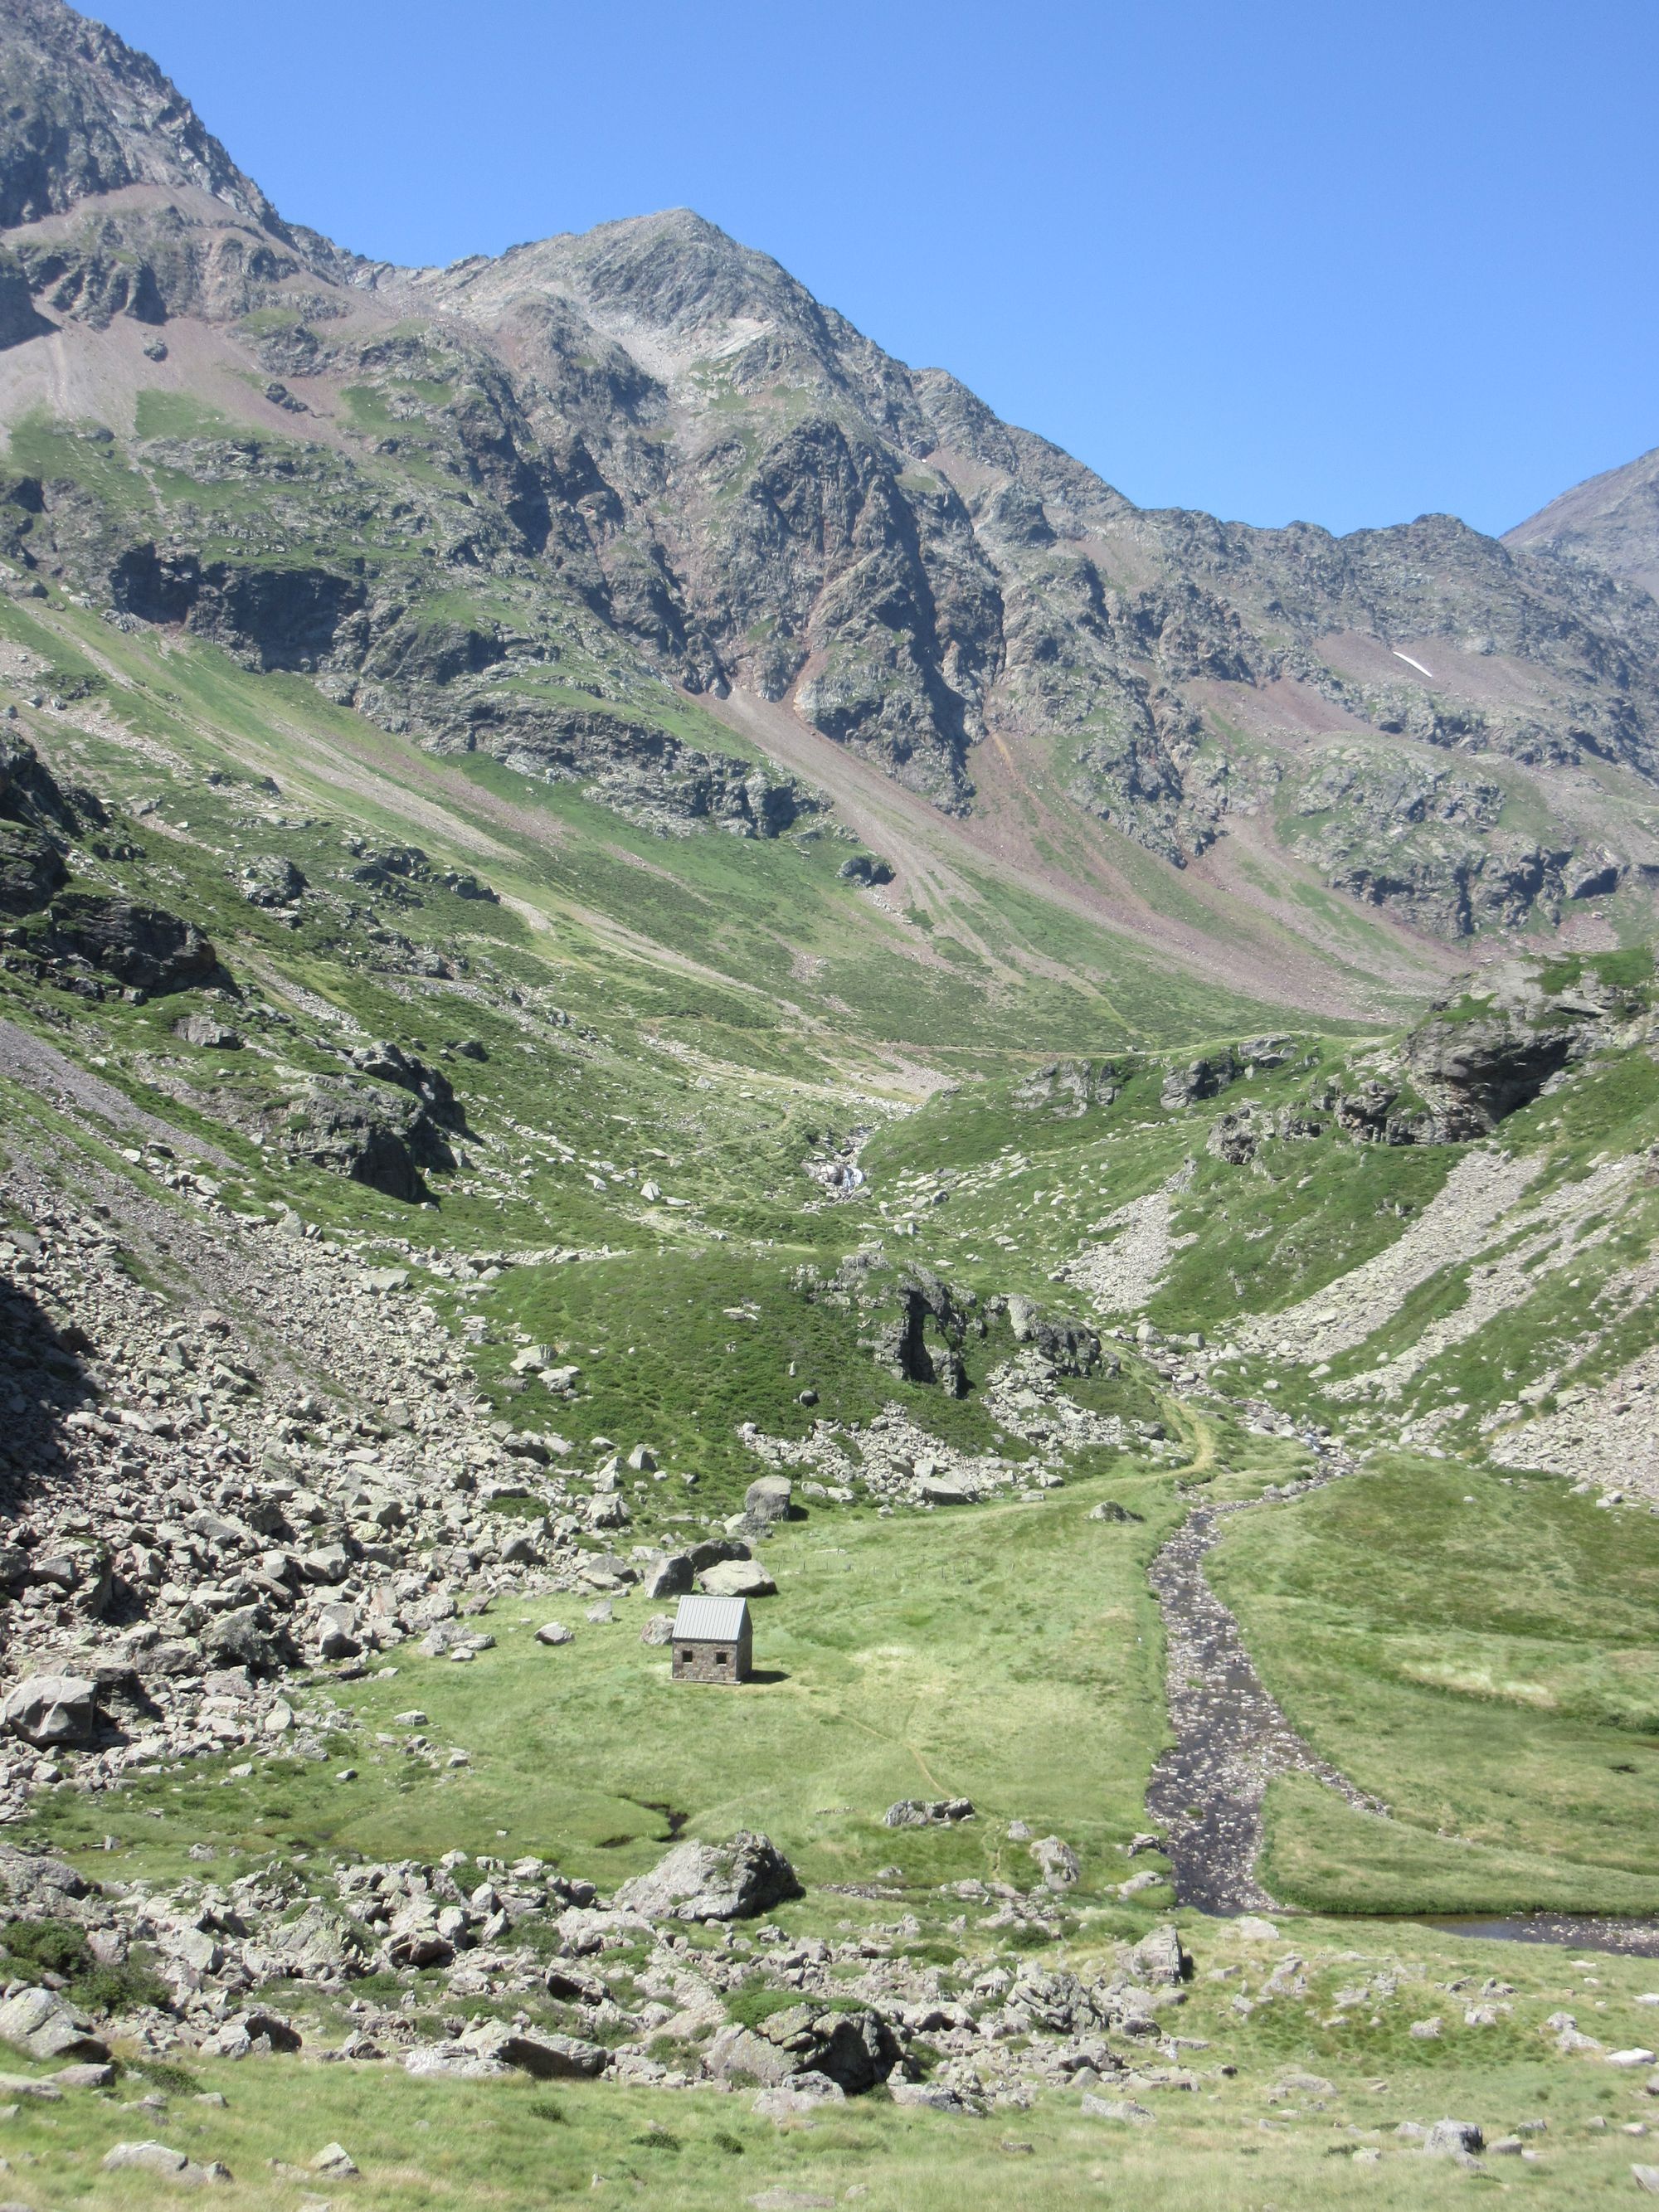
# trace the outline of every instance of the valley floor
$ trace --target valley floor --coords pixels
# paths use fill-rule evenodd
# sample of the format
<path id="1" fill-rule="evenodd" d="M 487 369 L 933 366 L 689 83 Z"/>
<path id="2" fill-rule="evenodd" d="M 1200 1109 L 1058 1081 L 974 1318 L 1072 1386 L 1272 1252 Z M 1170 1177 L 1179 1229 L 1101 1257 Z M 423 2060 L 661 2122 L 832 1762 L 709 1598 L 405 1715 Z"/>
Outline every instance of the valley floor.
<path id="1" fill-rule="evenodd" d="M 1651 963 L 1642 951 L 1513 963 L 1402 1036 L 1255 1030 L 1193 996 L 1115 1014 L 1110 1048 L 1066 1056 L 1076 1005 L 1026 1003 L 1030 1042 L 954 1056 L 949 981 L 825 1010 L 780 1000 L 759 917 L 778 911 L 780 855 L 735 844 L 657 856 L 560 793 L 514 845 L 524 791 L 433 763 L 429 792 L 494 848 L 427 851 L 398 797 L 349 837 L 317 805 L 315 752 L 284 757 L 305 798 L 271 802 L 246 760 L 185 775 L 212 715 L 270 711 L 269 694 L 194 661 L 143 740 L 84 717 L 56 762 L 101 781 L 112 812 L 76 853 L 99 939 L 26 915 L 0 948 L 4 1726 L 0 1743 L 7 2185 L 31 2210 L 171 2198 L 217 2160 L 250 2203 L 414 2206 L 652 2191 L 677 2205 L 994 2203 L 1427 2203 L 1484 2173 L 1553 2204 L 1634 2185 L 1658 2086 L 1659 1969 L 1582 1917 L 1659 1924 L 1659 1459 L 1651 1391 L 1659 1114 Z M 678 1596 L 725 1582 L 750 1596 L 757 1676 L 735 1692 L 673 1682 L 669 1644 Z M 688 1850 L 724 1867 L 763 1835 L 799 1891 L 688 1917 L 630 1888 Z M 211 933 L 221 966 L 125 986 L 100 959 L 137 957 L 131 902 Z M 1482 1121 L 1444 1035 L 1529 1070 L 1522 1102 Z M 862 957 L 829 854 L 790 859 L 847 967 Z M 1539 1945 L 1432 1922 L 1567 1915 Z M 336 2141 L 361 2172 L 313 2169 Z M 698 926 L 750 900 L 729 937 Z"/>

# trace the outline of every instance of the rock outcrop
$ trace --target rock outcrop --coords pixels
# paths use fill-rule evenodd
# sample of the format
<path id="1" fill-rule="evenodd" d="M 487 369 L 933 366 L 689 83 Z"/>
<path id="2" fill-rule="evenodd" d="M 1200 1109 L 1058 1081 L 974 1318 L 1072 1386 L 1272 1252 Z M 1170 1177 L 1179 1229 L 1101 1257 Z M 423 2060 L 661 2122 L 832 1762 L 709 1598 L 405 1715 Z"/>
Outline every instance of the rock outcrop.
<path id="1" fill-rule="evenodd" d="M 653 1871 L 623 1885 L 617 1894 L 617 1907 L 653 1917 L 724 1922 L 758 1915 L 800 1893 L 793 1868 L 766 1837 L 744 1831 L 722 1845 L 691 1841 L 677 1845 Z"/>

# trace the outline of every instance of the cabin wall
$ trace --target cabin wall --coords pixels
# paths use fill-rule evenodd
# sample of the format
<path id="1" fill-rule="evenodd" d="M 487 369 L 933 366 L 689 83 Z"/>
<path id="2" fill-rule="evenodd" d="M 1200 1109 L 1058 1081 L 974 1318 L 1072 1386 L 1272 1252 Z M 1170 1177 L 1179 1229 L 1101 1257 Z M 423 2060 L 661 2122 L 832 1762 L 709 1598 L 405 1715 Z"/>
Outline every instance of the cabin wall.
<path id="1" fill-rule="evenodd" d="M 689 1642 L 675 1639 L 672 1647 L 672 1679 L 729 1685 L 746 1680 L 750 1671 L 751 1639 L 747 1634 L 734 1642 Z"/>

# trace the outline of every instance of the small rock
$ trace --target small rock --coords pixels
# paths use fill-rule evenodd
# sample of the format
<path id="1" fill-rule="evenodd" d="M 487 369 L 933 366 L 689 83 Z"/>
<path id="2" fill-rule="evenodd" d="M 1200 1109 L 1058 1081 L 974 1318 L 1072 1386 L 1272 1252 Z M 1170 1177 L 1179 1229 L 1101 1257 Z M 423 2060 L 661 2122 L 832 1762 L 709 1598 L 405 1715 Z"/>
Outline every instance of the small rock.
<path id="1" fill-rule="evenodd" d="M 757 2115 L 780 2123 L 812 2111 L 826 2103 L 845 2101 L 845 2093 L 839 2085 L 818 2077 L 811 2086 L 803 2087 L 799 2081 L 764 2088 L 756 2096 L 751 2109 Z"/>
<path id="2" fill-rule="evenodd" d="M 359 2176 L 360 2168 L 339 2142 L 332 2142 L 324 2147 L 311 2160 L 312 2170 L 331 2179 L 350 2179 Z"/>
<path id="3" fill-rule="evenodd" d="M 726 1559 L 706 1568 L 697 1577 L 702 1591 L 711 1595 L 754 1598 L 776 1594 L 776 1583 L 762 1566 L 752 1561 Z"/>
<path id="4" fill-rule="evenodd" d="M 1485 2143 L 1484 2132 L 1477 2124 L 1443 2118 L 1431 2126 L 1424 2140 L 1423 2151 L 1425 2155 L 1437 2156 L 1476 2155 L 1483 2149 Z"/>
<path id="5" fill-rule="evenodd" d="M 890 2081 L 888 2087 L 890 2099 L 895 2105 L 961 2114 L 970 2113 L 973 2108 L 955 2091 L 942 2083 Z"/>

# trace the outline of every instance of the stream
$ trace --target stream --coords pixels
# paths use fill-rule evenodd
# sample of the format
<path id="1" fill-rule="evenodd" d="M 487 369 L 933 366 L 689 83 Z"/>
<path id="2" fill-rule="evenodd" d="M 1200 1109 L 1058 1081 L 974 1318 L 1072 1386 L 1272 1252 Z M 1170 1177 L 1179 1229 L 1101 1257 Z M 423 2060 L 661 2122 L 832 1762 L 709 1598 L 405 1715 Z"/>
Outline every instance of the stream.
<path id="1" fill-rule="evenodd" d="M 1320 1759 L 1295 1729 L 1261 1682 L 1245 1649 L 1237 1622 L 1210 1588 L 1202 1567 L 1227 1516 L 1319 1486 L 1352 1468 L 1353 1462 L 1334 1457 L 1328 1471 L 1247 1504 L 1197 1505 L 1152 1562 L 1149 1575 L 1162 1610 L 1168 1651 L 1167 1700 L 1176 1743 L 1156 1763 L 1146 1799 L 1153 1822 L 1164 1835 L 1179 1902 L 1217 1915 L 1271 1908 L 1273 1901 L 1255 1877 L 1255 1864 L 1262 1840 L 1262 1804 L 1268 1782 L 1280 1775 L 1310 1773 L 1360 1809 L 1384 1814 L 1387 1808 Z"/>
<path id="2" fill-rule="evenodd" d="M 1301 1772 L 1315 1778 L 1357 1808 L 1387 1818 L 1389 1808 L 1317 1756 L 1264 1686 L 1246 1650 L 1237 1620 L 1210 1589 L 1203 1564 L 1229 1516 L 1304 1493 L 1357 1470 L 1346 1454 L 1330 1449 L 1322 1472 L 1254 1500 L 1220 1505 L 1199 1503 L 1152 1560 L 1148 1576 L 1160 1604 L 1168 1647 L 1167 1701 L 1176 1742 L 1155 1764 L 1145 1801 L 1152 1823 L 1162 1832 L 1178 1902 L 1218 1916 L 1278 1909 L 1255 1871 L 1263 1835 L 1262 1805 L 1268 1784 L 1277 1777 Z M 1428 1927 L 1480 1940 L 1558 1944 L 1585 1950 L 1659 1958 L 1659 1923 L 1538 1911 L 1516 1917 L 1401 1916 L 1395 1925 Z"/>

